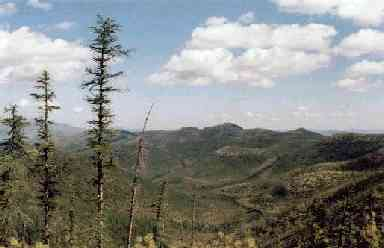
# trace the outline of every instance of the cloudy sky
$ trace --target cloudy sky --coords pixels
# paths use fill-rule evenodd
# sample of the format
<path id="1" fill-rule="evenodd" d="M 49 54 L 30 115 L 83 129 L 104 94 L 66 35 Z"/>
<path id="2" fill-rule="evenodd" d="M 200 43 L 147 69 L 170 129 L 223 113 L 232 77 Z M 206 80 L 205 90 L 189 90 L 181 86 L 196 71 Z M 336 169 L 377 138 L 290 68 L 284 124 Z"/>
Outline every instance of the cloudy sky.
<path id="1" fill-rule="evenodd" d="M 24 114 L 31 118 L 37 115 L 33 100 L 29 96 L 36 76 L 45 68 L 51 72 L 58 97 L 57 101 L 63 109 L 54 116 L 56 121 L 82 127 L 91 116 L 84 100 L 86 92 L 79 87 L 84 77 L 84 69 L 89 63 L 88 41 L 92 38 L 88 28 L 93 25 L 98 13 L 114 17 L 123 27 L 121 39 L 123 46 L 136 49 L 129 58 L 116 64 L 113 68 L 123 70 L 126 74 L 114 83 L 123 89 L 122 93 L 114 96 L 115 126 L 136 129 L 142 125 L 144 114 L 152 103 L 156 103 L 150 126 L 154 129 L 173 129 L 185 126 L 203 127 L 224 122 L 234 122 L 246 128 L 260 127 L 275 129 L 290 129 L 300 127 L 316 129 L 384 129 L 384 1 L 378 0 L 138 0 L 0 0 L 0 106 L 15 103 L 20 105 Z"/>

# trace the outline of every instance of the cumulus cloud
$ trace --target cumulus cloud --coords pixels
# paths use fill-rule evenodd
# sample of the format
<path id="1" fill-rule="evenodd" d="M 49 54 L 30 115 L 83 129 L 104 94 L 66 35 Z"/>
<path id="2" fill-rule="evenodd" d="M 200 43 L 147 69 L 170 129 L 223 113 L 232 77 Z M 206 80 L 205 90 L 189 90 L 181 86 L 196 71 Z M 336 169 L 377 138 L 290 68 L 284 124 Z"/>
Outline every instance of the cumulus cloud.
<path id="1" fill-rule="evenodd" d="M 337 54 L 349 57 L 357 57 L 365 55 L 375 55 L 379 54 L 384 55 L 384 47 L 379 44 L 384 44 L 384 32 L 376 30 L 370 29 L 360 29 L 357 33 L 353 33 L 348 36 L 342 40 L 340 44 L 334 49 Z"/>
<path id="2" fill-rule="evenodd" d="M 16 4 L 11 2 L 6 2 L 8 3 L 0 3 L 0 15 L 9 15 L 13 14 L 17 12 L 17 8 Z"/>
<path id="3" fill-rule="evenodd" d="M 193 31 L 191 40 L 187 42 L 186 48 L 195 49 L 203 49 L 222 48 L 235 49 L 262 48 L 266 49 L 276 47 L 288 49 L 310 51 L 327 51 L 333 38 L 336 34 L 334 27 L 318 24 L 299 25 L 295 24 L 291 25 L 279 25 L 253 24 L 247 25 L 240 22 L 231 22 L 227 21 L 221 22 L 225 19 L 217 18 L 210 18 L 205 26 L 198 27 Z M 214 24 L 211 23 L 215 20 Z"/>
<path id="4" fill-rule="evenodd" d="M 345 89 L 356 92 L 366 92 L 368 89 L 377 87 L 383 84 L 383 80 L 379 77 L 384 74 L 384 61 L 374 61 L 364 60 L 354 64 L 347 68 L 344 78 L 336 82 L 337 87 Z"/>
<path id="5" fill-rule="evenodd" d="M 195 29 L 192 33 L 192 38 L 186 42 L 185 46 L 178 54 L 174 54 L 158 73 L 152 74 L 149 78 L 150 82 L 166 85 L 182 84 L 193 85 L 226 84 L 243 84 L 265 88 L 272 87 L 277 79 L 293 75 L 298 75 L 312 72 L 328 65 L 331 59 L 330 45 L 336 33 L 333 27 L 319 24 L 297 25 L 273 25 L 249 23 L 252 18 L 249 13 L 240 17 L 238 21 L 232 22 L 223 17 L 210 17 L 205 24 Z"/>
<path id="6" fill-rule="evenodd" d="M 52 9 L 52 4 L 48 2 L 40 0 L 28 0 L 27 4 L 32 7 L 35 8 L 41 9 L 47 11 Z"/>
<path id="7" fill-rule="evenodd" d="M 384 43 L 384 32 L 372 29 L 362 29 L 357 32 L 349 35 L 342 40 L 334 49 L 336 55 L 344 56 L 350 58 L 364 58 L 363 60 L 355 63 L 348 67 L 343 78 L 335 83 L 337 87 L 356 92 L 365 92 L 372 88 L 375 88 L 383 84 L 383 80 L 379 76 L 384 74 L 384 61 L 380 61 L 366 60 L 369 58 L 383 59 L 384 55 L 384 47 L 379 45 Z"/>
<path id="8" fill-rule="evenodd" d="M 349 19 L 362 26 L 378 26 L 384 23 L 384 1 L 380 0 L 270 0 L 277 4 L 282 11 L 290 13 L 296 13 L 308 15 L 319 15 L 328 14 L 337 16 L 343 19 Z"/>
<path id="9" fill-rule="evenodd" d="M 384 61 L 374 61 L 364 60 L 362 61 L 354 64 L 350 67 L 348 68 L 347 73 L 349 76 L 354 77 L 364 76 L 375 75 L 380 75 L 384 74 Z"/>
<path id="10" fill-rule="evenodd" d="M 381 84 L 383 84 L 381 80 L 372 81 L 365 77 L 361 77 L 357 78 L 345 78 L 340 80 L 336 83 L 337 87 L 355 92 L 366 92 L 369 88 L 376 87 Z"/>
<path id="11" fill-rule="evenodd" d="M 58 81 L 67 81 L 79 79 L 79 75 L 83 75 L 89 55 L 89 49 L 82 47 L 78 42 L 72 42 L 61 39 L 52 39 L 41 33 L 33 32 L 29 27 L 22 27 L 13 31 L 5 30 L 0 30 L 0 83 L 34 81 L 44 68 L 49 70 L 53 78 Z"/>

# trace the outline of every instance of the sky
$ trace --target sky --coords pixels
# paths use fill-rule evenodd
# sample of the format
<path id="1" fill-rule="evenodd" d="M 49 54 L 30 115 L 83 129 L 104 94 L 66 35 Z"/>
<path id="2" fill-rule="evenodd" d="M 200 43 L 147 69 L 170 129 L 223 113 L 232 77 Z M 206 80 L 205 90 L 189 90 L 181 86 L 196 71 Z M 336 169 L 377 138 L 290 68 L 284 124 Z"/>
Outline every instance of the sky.
<path id="1" fill-rule="evenodd" d="M 123 70 L 125 75 L 111 83 L 123 90 L 113 96 L 114 125 L 120 128 L 137 129 L 142 126 L 146 112 L 153 102 L 155 106 L 148 127 L 152 129 L 175 129 L 187 126 L 205 127 L 231 121 L 245 128 L 293 129 L 301 127 L 324 130 L 329 129 L 347 130 L 351 129 L 384 130 L 384 1 L 378 0 L 137 0 L 0 0 L 0 106 L 17 103 L 20 107 L 20 111 L 29 118 L 37 116 L 36 104 L 29 95 L 33 90 L 34 82 L 43 69 L 50 70 L 60 109 L 53 117 L 56 122 L 85 127 L 92 116 L 84 99 L 87 92 L 79 87 L 85 79 L 85 68 L 92 66 L 88 45 L 93 36 L 89 29 L 95 23 L 97 14 L 113 17 L 122 27 L 120 38 L 123 47 L 135 50 L 129 57 L 118 61 L 112 66 L 114 71 Z"/>

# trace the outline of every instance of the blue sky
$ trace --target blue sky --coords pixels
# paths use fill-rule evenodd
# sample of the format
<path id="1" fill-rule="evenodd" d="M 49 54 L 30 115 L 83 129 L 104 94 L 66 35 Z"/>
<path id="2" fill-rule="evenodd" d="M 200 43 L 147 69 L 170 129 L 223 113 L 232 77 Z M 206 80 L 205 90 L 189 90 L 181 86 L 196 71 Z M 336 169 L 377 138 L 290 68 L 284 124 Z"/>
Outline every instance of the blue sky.
<path id="1" fill-rule="evenodd" d="M 100 1 L 96 0 L 2 0 L 0 4 L 0 60 L 0 105 L 19 103 L 24 114 L 31 118 L 36 115 L 36 107 L 28 95 L 32 90 L 33 80 L 43 67 L 51 70 L 61 109 L 55 116 L 55 121 L 83 127 L 91 117 L 84 99 L 85 93 L 79 86 L 84 76 L 83 68 L 88 63 L 87 44 L 92 36 L 87 28 L 94 23 L 98 13 L 113 17 L 122 25 L 121 42 L 126 48 L 134 48 L 135 52 L 126 60 L 113 67 L 127 72 L 125 76 L 114 84 L 130 91 L 114 96 L 115 126 L 136 129 L 142 125 L 145 112 L 153 101 L 156 105 L 149 128 L 158 129 L 173 129 L 185 126 L 207 126 L 229 121 L 237 123 L 247 128 L 259 127 L 277 129 L 291 129 L 299 127 L 318 129 L 382 129 L 384 125 L 384 99 L 382 95 L 382 76 L 384 72 L 384 40 L 384 3 L 377 0 L 361 0 L 354 3 L 338 0 L 278 0 L 119 0 Z"/>

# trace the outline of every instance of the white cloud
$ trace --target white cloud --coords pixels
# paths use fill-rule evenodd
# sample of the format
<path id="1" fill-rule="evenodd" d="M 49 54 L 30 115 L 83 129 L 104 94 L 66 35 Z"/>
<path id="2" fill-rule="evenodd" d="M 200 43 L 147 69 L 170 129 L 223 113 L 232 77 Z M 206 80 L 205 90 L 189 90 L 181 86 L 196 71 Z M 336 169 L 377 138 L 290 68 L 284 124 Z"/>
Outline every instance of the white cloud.
<path id="1" fill-rule="evenodd" d="M 253 12 L 250 12 L 246 13 L 240 16 L 238 20 L 241 23 L 246 24 L 250 24 L 255 21 L 255 16 Z"/>
<path id="2" fill-rule="evenodd" d="M 34 81 L 44 68 L 49 70 L 54 80 L 63 81 L 79 80 L 80 75 L 83 75 L 84 70 L 89 58 L 89 51 L 76 42 L 72 42 L 61 39 L 52 39 L 41 33 L 33 32 L 29 27 L 22 27 L 13 31 L 5 30 L 0 30 L 0 83 L 10 83 L 24 81 Z"/>
<path id="3" fill-rule="evenodd" d="M 381 84 L 382 84 L 382 81 L 377 80 L 373 82 L 367 78 L 365 77 L 362 77 L 358 78 L 345 78 L 341 80 L 340 80 L 336 83 L 337 87 L 349 90 L 355 92 L 366 92 L 369 88 L 376 87 Z"/>
<path id="4" fill-rule="evenodd" d="M 344 78 L 336 82 L 337 87 L 345 89 L 356 92 L 366 92 L 368 89 L 377 87 L 383 84 L 383 80 L 379 77 L 384 74 L 384 61 L 372 61 L 364 60 L 354 64 L 347 68 Z"/>
<path id="5" fill-rule="evenodd" d="M 11 2 L 6 2 L 8 3 L 0 3 L 0 15 L 9 15 L 13 14 L 17 12 L 17 8 L 16 4 Z"/>
<path id="6" fill-rule="evenodd" d="M 362 29 L 357 32 L 351 34 L 342 40 L 338 46 L 334 48 L 335 54 L 345 56 L 351 58 L 362 57 L 377 58 L 382 59 L 384 56 L 384 47 L 379 44 L 384 44 L 384 32 L 372 29 Z M 365 92 L 372 88 L 376 88 L 382 85 L 383 81 L 379 76 L 384 74 L 384 61 L 374 61 L 365 59 L 361 61 L 353 64 L 347 68 L 344 77 L 340 80 L 336 82 L 336 86 L 340 88 L 356 92 Z"/>
<path id="7" fill-rule="evenodd" d="M 325 14 L 329 12 L 333 9 L 338 5 L 338 0 L 284 0 L 271 0 L 279 6 L 281 10 L 287 12 L 291 13 L 310 14 L 310 15 L 315 14 Z"/>
<path id="8" fill-rule="evenodd" d="M 227 19 L 224 17 L 219 17 L 213 16 L 215 17 L 209 17 L 206 21 L 206 25 L 209 26 L 217 25 L 221 25 L 227 22 Z"/>
<path id="9" fill-rule="evenodd" d="M 69 30 L 74 27 L 76 23 L 74 22 L 66 21 L 64 21 L 53 25 L 48 29 L 52 30 L 65 31 Z"/>
<path id="10" fill-rule="evenodd" d="M 384 55 L 384 46 L 379 45 L 384 43 L 384 32 L 376 30 L 370 29 L 363 29 L 355 33 L 351 34 L 342 40 L 340 44 L 334 49 L 337 54 L 349 57 L 357 57 L 365 55 L 377 55 L 379 54 Z"/>
<path id="11" fill-rule="evenodd" d="M 349 76 L 354 77 L 376 75 L 383 75 L 384 73 L 384 61 L 374 61 L 364 60 L 362 61 L 354 64 L 350 67 L 348 68 L 347 73 Z"/>
<path id="12" fill-rule="evenodd" d="M 235 49 L 262 48 L 269 49 L 267 48 L 278 47 L 288 49 L 310 51 L 327 51 L 333 38 L 336 34 L 334 27 L 318 24 L 299 25 L 295 24 L 291 25 L 280 25 L 252 24 L 248 25 L 238 22 L 221 22 L 216 20 L 221 18 L 215 18 L 215 24 L 208 24 L 213 23 L 213 19 L 209 18 L 206 26 L 198 27 L 193 31 L 191 40 L 187 42 L 186 47 L 192 49 L 201 49 L 224 48 Z"/>
<path id="13" fill-rule="evenodd" d="M 319 24 L 297 25 L 272 25 L 243 23 L 246 15 L 248 20 L 252 19 L 249 13 L 241 17 L 242 21 L 230 22 L 225 17 L 212 17 L 207 20 L 205 25 L 198 27 L 193 31 L 192 36 L 180 53 L 173 55 L 168 62 L 164 65 L 159 73 L 152 74 L 149 78 L 150 82 L 166 85 L 182 84 L 193 85 L 226 84 L 243 84 L 267 88 L 273 86 L 275 80 L 289 76 L 309 73 L 327 66 L 331 60 L 330 45 L 336 33 L 333 27 Z"/>
<path id="14" fill-rule="evenodd" d="M 343 19 L 349 19 L 362 26 L 378 26 L 384 23 L 384 1 L 380 0 L 270 0 L 279 6 L 282 11 L 290 13 L 296 13 L 310 15 L 319 15 L 328 14 L 337 16 Z"/>
<path id="15" fill-rule="evenodd" d="M 48 2 L 45 2 L 41 0 L 28 0 L 27 4 L 32 7 L 35 8 L 41 9 L 47 11 L 52 9 L 52 4 Z"/>

